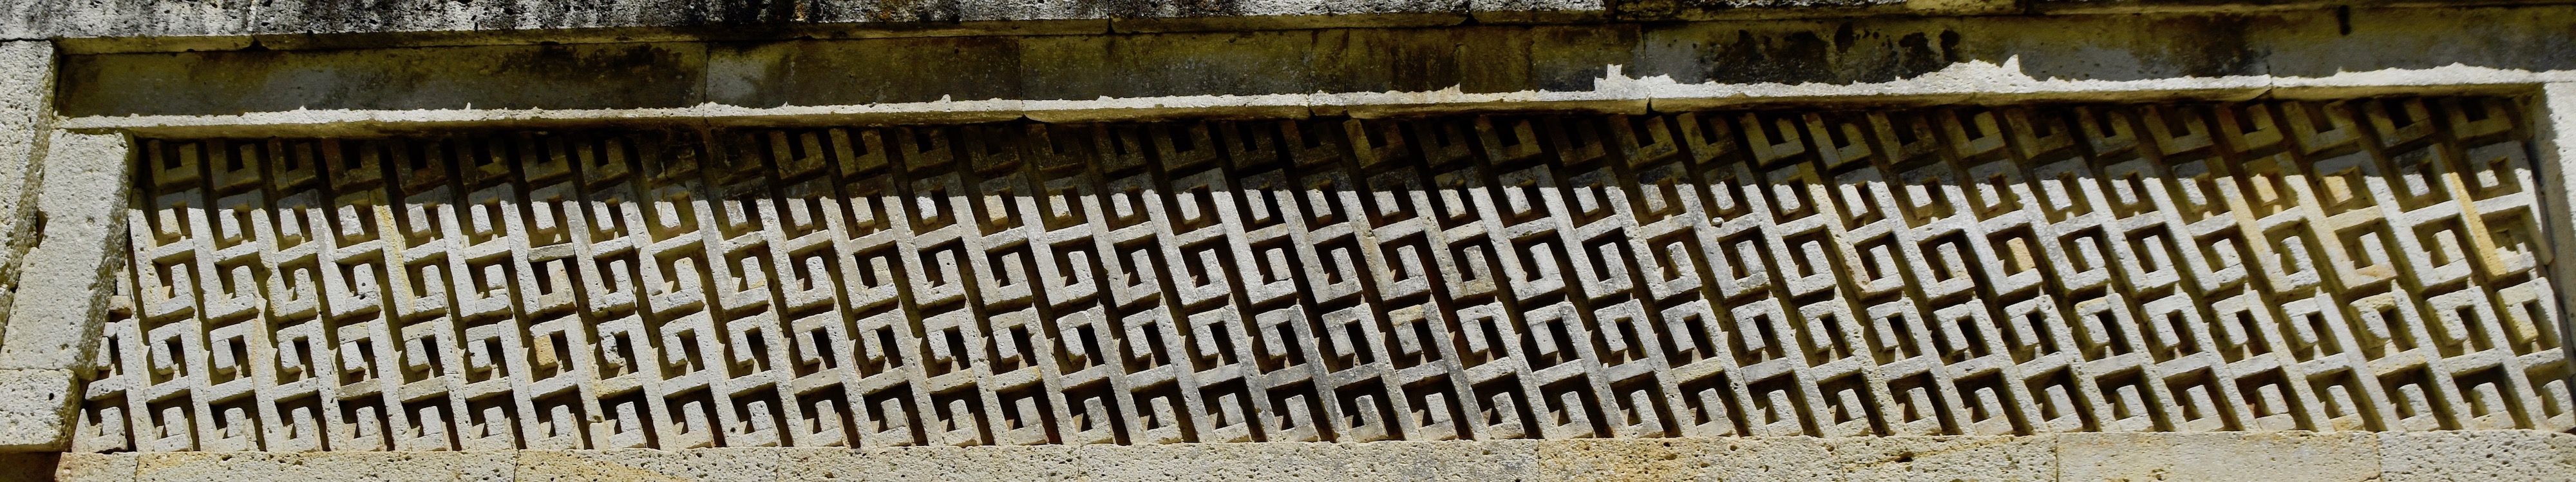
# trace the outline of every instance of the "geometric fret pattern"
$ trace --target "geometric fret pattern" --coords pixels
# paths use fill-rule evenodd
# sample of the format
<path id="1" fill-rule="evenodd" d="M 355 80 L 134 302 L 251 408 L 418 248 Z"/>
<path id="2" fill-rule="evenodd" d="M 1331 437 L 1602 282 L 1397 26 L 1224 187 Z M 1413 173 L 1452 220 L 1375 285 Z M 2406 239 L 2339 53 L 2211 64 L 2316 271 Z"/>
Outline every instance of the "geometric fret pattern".
<path id="1" fill-rule="evenodd" d="M 2522 115 L 2513 98 L 2409 98 L 2143 105 L 2036 105 L 1444 117 L 651 131 L 506 131 L 373 139 L 169 139 L 140 141 L 127 267 L 82 400 L 75 451 L 316 451 L 1056 444 L 1796 435 L 2025 434 L 2088 431 L 2576 429 L 2544 229 Z"/>

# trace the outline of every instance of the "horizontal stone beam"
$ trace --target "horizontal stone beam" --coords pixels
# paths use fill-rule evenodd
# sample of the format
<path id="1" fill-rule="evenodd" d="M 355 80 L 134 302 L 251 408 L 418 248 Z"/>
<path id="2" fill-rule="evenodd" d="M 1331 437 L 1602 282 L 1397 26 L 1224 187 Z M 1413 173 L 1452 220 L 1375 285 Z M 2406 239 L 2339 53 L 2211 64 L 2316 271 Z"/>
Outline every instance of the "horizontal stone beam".
<path id="1" fill-rule="evenodd" d="M 2239 433 L 1830 438 L 1772 437 L 1600 440 L 1203 444 L 1143 446 L 923 447 L 863 450 L 778 448 L 468 452 L 64 454 L 56 475 L 63 481 L 345 480 L 362 477 L 407 480 L 708 480 L 712 481 L 891 480 L 1608 480 L 2292 480 L 2300 481 L 2567 480 L 2576 472 L 2576 435 L 2512 430 L 2402 433 Z"/>
<path id="2" fill-rule="evenodd" d="M 362 2 L 311 0 L 218 4 L 177 0 L 26 0 L 0 5 L 0 39 L 65 39 L 69 49 L 92 51 L 175 51 L 235 48 L 259 43 L 269 48 L 345 48 L 372 45 L 592 42 L 642 38 L 699 39 L 977 35 L 1041 32 L 1094 33 L 1190 30 L 1290 29 L 1372 26 L 1817 18 L 1887 15 L 2028 15 L 2163 12 L 2257 12 L 2391 6 L 2467 6 L 2564 4 L 2566 0 L 2287 0 L 2256 2 L 2193 0 L 1325 0 L 1214 1 L 1082 0 L 995 1 L 806 0 L 765 2 L 685 2 L 670 0 L 606 0 L 518 3 L 405 0 Z"/>
<path id="3" fill-rule="evenodd" d="M 274 135 L 301 130 L 339 133 L 460 126 L 624 123 L 801 124 L 984 122 L 1024 117 L 1052 121 L 1198 116 L 1245 117 L 1374 116 L 1482 110 L 1567 109 L 1626 113 L 1745 104 L 1806 102 L 1931 103 L 2355 96 L 2395 92 L 2451 93 L 2482 88 L 2521 93 L 2538 83 L 2576 81 L 2576 38 L 2563 35 L 2576 6 L 2531 6 L 2467 9 L 2369 9 L 2233 14 L 2167 14 L 1957 18 L 1877 17 L 1847 19 L 1290 30 L 1242 32 L 484 46 L 303 51 L 239 51 L 65 56 L 59 106 L 71 129 L 125 129 L 153 135 Z"/>

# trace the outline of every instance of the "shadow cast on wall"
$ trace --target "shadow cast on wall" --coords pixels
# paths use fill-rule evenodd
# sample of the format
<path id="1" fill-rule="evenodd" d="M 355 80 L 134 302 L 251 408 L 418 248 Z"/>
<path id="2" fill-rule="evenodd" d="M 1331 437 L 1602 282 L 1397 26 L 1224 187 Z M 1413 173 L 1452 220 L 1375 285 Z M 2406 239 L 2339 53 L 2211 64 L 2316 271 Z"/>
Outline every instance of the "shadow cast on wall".
<path id="1" fill-rule="evenodd" d="M 124 288 L 84 396 L 76 450 L 358 450 L 1338 441 L 1672 436 L 2017 434 L 2086 431 L 2565 429 L 2576 427 L 2522 115 L 2512 98 L 2408 98 L 2323 102 L 1965 107 L 1867 111 L 1715 111 L 1639 116 L 1553 115 L 1071 125 L 1024 122 L 955 126 L 693 131 L 492 132 L 385 139 L 142 140 Z"/>

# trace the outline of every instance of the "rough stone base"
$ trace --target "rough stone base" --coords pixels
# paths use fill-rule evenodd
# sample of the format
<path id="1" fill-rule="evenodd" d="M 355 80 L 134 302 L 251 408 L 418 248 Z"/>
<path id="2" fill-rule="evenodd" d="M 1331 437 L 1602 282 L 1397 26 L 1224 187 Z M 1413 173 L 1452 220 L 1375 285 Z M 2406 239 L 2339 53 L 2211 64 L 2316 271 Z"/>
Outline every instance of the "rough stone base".
<path id="1" fill-rule="evenodd" d="M 2295 480 L 2301 481 L 2576 480 L 2576 435 L 2524 430 L 2400 433 L 2094 433 L 2033 436 L 1797 437 L 1334 443 L 1258 443 L 1119 446 L 924 447 L 864 450 L 800 448 L 731 448 L 670 451 L 644 449 L 575 451 L 230 453 L 218 452 L 64 454 L 56 476 L 65 481 L 409 480 L 538 481 L 640 480 L 787 481 L 822 480 L 1627 480 Z"/>

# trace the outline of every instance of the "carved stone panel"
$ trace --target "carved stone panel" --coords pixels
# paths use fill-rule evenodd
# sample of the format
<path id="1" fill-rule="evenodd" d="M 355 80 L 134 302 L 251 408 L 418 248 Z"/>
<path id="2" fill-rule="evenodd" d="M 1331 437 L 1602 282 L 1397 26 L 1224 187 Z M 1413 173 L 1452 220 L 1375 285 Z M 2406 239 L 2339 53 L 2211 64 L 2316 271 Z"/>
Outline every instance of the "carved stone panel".
<path id="1" fill-rule="evenodd" d="M 131 255 L 78 420 L 78 451 L 431 450 L 1055 444 L 1795 435 L 2023 434 L 2096 431 L 2397 431 L 2505 428 L 2576 429 L 2545 239 L 2522 115 L 2511 98 L 2379 98 L 2329 102 L 1715 111 L 1630 116 L 1578 115 L 764 129 L 474 132 L 387 139 L 166 139 L 142 141 L 130 215 Z"/>

